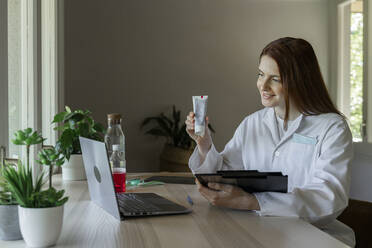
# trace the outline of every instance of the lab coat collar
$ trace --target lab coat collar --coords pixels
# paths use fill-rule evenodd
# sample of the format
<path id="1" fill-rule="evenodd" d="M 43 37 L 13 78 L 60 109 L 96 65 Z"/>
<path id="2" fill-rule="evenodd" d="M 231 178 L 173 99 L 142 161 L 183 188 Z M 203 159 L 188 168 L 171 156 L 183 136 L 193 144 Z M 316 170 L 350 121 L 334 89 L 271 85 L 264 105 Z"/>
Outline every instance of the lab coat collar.
<path id="1" fill-rule="evenodd" d="M 266 124 L 266 125 L 270 131 L 274 144 L 278 144 L 280 141 L 278 129 L 275 117 L 275 113 L 274 108 L 270 107 L 272 108 L 267 108 L 267 110 L 265 113 L 263 120 L 264 124 Z"/>
<path id="2" fill-rule="evenodd" d="M 303 114 L 300 114 L 289 127 L 284 136 L 280 139 L 279 137 L 278 124 L 276 120 L 275 111 L 273 107 L 270 107 L 266 112 L 264 118 L 264 122 L 268 127 L 270 131 L 277 148 L 292 136 L 300 126 L 301 123 L 303 118 Z"/>

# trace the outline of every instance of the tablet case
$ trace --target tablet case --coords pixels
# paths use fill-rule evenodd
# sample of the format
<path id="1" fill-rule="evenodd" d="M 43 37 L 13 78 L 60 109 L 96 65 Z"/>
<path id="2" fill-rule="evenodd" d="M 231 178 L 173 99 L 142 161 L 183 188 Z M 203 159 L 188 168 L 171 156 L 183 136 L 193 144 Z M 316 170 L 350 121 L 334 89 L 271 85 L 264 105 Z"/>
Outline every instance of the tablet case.
<path id="1" fill-rule="evenodd" d="M 288 176 L 284 176 L 281 172 L 259 172 L 256 170 L 227 170 L 223 171 L 217 171 L 217 173 L 207 174 L 195 174 L 196 177 L 202 185 L 207 186 L 209 182 L 212 182 L 235 185 L 240 187 L 247 192 L 251 193 L 258 192 L 276 192 L 287 193 Z"/>

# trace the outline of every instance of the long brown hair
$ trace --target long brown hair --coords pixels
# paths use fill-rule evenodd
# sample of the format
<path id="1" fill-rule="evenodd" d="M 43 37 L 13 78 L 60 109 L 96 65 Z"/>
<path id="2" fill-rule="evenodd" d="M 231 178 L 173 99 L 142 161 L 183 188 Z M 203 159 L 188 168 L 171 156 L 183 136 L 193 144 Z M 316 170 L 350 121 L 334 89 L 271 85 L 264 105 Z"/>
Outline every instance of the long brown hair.
<path id="1" fill-rule="evenodd" d="M 342 113 L 337 110 L 330 97 L 323 79 L 315 53 L 310 43 L 305 40 L 289 37 L 285 37 L 273 41 L 264 48 L 260 56 L 260 60 L 265 54 L 275 60 L 279 68 L 280 75 L 283 86 L 286 110 L 284 120 L 286 124 L 289 116 L 289 97 L 300 112 L 305 115 L 316 115 L 324 113 L 335 113 L 344 117 Z"/>

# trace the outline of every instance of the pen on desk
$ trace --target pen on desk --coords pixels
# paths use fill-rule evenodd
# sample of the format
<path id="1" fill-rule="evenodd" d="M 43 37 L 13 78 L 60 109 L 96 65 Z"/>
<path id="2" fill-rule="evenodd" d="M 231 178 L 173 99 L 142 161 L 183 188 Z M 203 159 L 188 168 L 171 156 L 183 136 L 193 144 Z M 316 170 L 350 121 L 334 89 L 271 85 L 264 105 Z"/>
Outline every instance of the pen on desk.
<path id="1" fill-rule="evenodd" d="M 188 194 L 187 196 L 187 200 L 190 205 L 193 205 L 193 202 L 190 196 Z"/>

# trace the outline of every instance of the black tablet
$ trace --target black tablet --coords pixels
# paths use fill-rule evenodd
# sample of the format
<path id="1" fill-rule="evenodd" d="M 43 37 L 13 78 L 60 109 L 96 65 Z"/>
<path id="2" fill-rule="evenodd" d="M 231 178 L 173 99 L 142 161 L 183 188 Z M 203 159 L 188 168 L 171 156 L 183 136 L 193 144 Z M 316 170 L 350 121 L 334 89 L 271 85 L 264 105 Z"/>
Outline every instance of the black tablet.
<path id="1" fill-rule="evenodd" d="M 218 171 L 217 173 L 205 174 L 195 174 L 195 176 L 202 185 L 208 187 L 208 183 L 217 183 L 228 184 L 238 186 L 244 190 L 250 193 L 257 192 L 264 192 L 268 191 L 273 192 L 278 192 L 287 193 L 288 177 L 281 174 L 281 172 L 269 172 L 247 171 Z"/>

